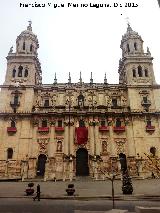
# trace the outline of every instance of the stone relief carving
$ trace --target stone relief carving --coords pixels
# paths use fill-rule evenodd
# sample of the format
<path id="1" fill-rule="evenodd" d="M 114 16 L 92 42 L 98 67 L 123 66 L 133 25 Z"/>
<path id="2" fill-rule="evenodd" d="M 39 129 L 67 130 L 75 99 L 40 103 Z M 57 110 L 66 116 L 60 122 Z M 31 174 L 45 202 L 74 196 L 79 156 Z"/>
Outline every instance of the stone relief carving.
<path id="1" fill-rule="evenodd" d="M 125 154 L 126 153 L 125 144 L 126 140 L 123 138 L 121 139 L 115 139 L 117 150 L 117 155 L 121 154 L 119 153 L 124 153 Z"/>
<path id="2" fill-rule="evenodd" d="M 126 106 L 127 104 L 127 99 L 123 96 L 121 96 L 121 106 Z"/>
<path id="3" fill-rule="evenodd" d="M 49 138 L 39 138 L 37 141 L 39 145 L 39 153 L 42 154 L 47 154 L 47 147 L 49 140 Z"/>
<path id="4" fill-rule="evenodd" d="M 107 152 L 107 141 L 102 141 L 102 154 L 106 154 Z"/>

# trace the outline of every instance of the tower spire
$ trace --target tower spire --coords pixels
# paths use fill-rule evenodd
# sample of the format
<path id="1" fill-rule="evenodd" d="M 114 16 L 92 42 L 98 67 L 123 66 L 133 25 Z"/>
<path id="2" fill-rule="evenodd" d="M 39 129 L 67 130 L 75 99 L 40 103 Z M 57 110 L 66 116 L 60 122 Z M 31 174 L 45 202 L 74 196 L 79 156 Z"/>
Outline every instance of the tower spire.
<path id="1" fill-rule="evenodd" d="M 80 72 L 80 80 L 79 78 L 80 84 L 82 84 L 82 82 L 81 71 Z"/>
<path id="2" fill-rule="evenodd" d="M 57 84 L 56 71 L 55 73 L 54 84 Z"/>
<path id="3" fill-rule="evenodd" d="M 30 20 L 28 21 L 29 23 L 28 27 L 27 25 L 27 30 L 32 31 L 32 27 L 31 24 L 32 26 L 32 21 Z"/>
<path id="4" fill-rule="evenodd" d="M 104 80 L 104 84 L 107 84 L 106 71 L 105 73 Z"/>
<path id="5" fill-rule="evenodd" d="M 69 76 L 68 83 L 71 84 L 71 78 L 70 73 L 69 71 Z"/>
<path id="6" fill-rule="evenodd" d="M 90 84 L 93 84 L 92 71 L 91 73 Z"/>

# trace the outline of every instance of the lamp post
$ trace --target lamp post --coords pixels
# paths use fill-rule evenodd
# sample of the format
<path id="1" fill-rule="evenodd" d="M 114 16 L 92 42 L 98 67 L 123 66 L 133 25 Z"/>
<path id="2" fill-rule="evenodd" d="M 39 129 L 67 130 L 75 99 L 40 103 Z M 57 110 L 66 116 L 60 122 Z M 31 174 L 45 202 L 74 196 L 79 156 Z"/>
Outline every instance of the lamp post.
<path id="1" fill-rule="evenodd" d="M 112 185 L 112 207 L 114 210 L 115 206 L 114 195 L 114 185 L 115 175 L 113 171 L 112 170 L 112 175 L 111 179 Z"/>

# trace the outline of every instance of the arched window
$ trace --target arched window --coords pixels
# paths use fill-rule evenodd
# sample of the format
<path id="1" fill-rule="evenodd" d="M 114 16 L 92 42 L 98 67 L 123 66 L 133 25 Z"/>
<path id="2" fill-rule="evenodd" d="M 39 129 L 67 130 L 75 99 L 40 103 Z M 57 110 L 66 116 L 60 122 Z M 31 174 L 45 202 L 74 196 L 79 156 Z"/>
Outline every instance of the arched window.
<path id="1" fill-rule="evenodd" d="M 144 70 L 145 74 L 145 77 L 148 77 L 148 70 L 146 69 Z"/>
<path id="2" fill-rule="evenodd" d="M 134 68 L 132 71 L 133 75 L 133 77 L 136 77 L 136 70 Z"/>
<path id="3" fill-rule="evenodd" d="M 13 149 L 12 148 L 8 148 L 7 151 L 7 159 L 12 159 L 13 155 Z"/>
<path id="4" fill-rule="evenodd" d="M 130 52 L 130 48 L 128 43 L 127 46 L 127 52 Z"/>
<path id="5" fill-rule="evenodd" d="M 25 77 L 29 76 L 28 75 L 28 69 L 25 69 L 24 76 Z"/>
<path id="6" fill-rule="evenodd" d="M 117 118 L 116 121 L 116 127 L 121 127 L 121 122 L 119 118 Z"/>
<path id="7" fill-rule="evenodd" d="M 78 105 L 79 107 L 83 107 L 84 105 L 84 96 L 83 95 L 79 95 L 78 98 Z"/>
<path id="8" fill-rule="evenodd" d="M 23 42 L 23 50 L 25 50 L 25 42 Z"/>
<path id="9" fill-rule="evenodd" d="M 18 77 L 22 77 L 22 73 L 23 67 L 20 65 L 18 69 Z"/>
<path id="10" fill-rule="evenodd" d="M 11 127 L 14 127 L 12 128 L 16 127 L 15 121 L 12 120 L 11 123 Z"/>
<path id="11" fill-rule="evenodd" d="M 134 45 L 134 49 L 137 50 L 137 43 L 135 41 Z"/>
<path id="12" fill-rule="evenodd" d="M 33 45 L 31 43 L 30 47 L 30 51 L 31 53 L 33 49 Z"/>
<path id="13" fill-rule="evenodd" d="M 14 105 L 18 105 L 19 99 L 19 98 L 18 94 L 15 94 L 14 99 Z"/>
<path id="14" fill-rule="evenodd" d="M 12 72 L 12 77 L 15 77 L 16 75 L 16 70 L 14 68 Z"/>
<path id="15" fill-rule="evenodd" d="M 138 66 L 138 73 L 139 77 L 142 77 L 142 67 L 140 66 Z"/>
<path id="16" fill-rule="evenodd" d="M 42 127 L 47 127 L 47 120 L 42 120 Z"/>

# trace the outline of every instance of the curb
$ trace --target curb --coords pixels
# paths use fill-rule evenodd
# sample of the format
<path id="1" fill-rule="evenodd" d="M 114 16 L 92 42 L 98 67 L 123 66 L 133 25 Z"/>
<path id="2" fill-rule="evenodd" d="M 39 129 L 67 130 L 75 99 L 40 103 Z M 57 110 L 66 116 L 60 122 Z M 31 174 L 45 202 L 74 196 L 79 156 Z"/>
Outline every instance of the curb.
<path id="1" fill-rule="evenodd" d="M 100 200 L 98 199 L 103 200 L 101 199 L 108 200 L 112 200 L 112 197 L 110 196 L 79 196 L 77 195 L 73 196 L 69 196 L 65 195 L 67 196 L 59 196 L 55 197 L 49 196 L 42 196 L 41 199 L 59 200 L 95 200 L 93 199 Z M 121 201 L 132 201 L 141 200 L 145 200 L 160 201 L 160 196 L 151 195 L 147 196 L 143 195 L 139 196 L 140 195 L 134 196 L 130 195 L 132 196 L 116 196 L 115 195 L 114 200 Z M 4 198 L 13 199 L 19 198 L 26 199 L 26 198 L 29 199 L 33 199 L 34 196 L 0 196 L 0 199 Z"/>

